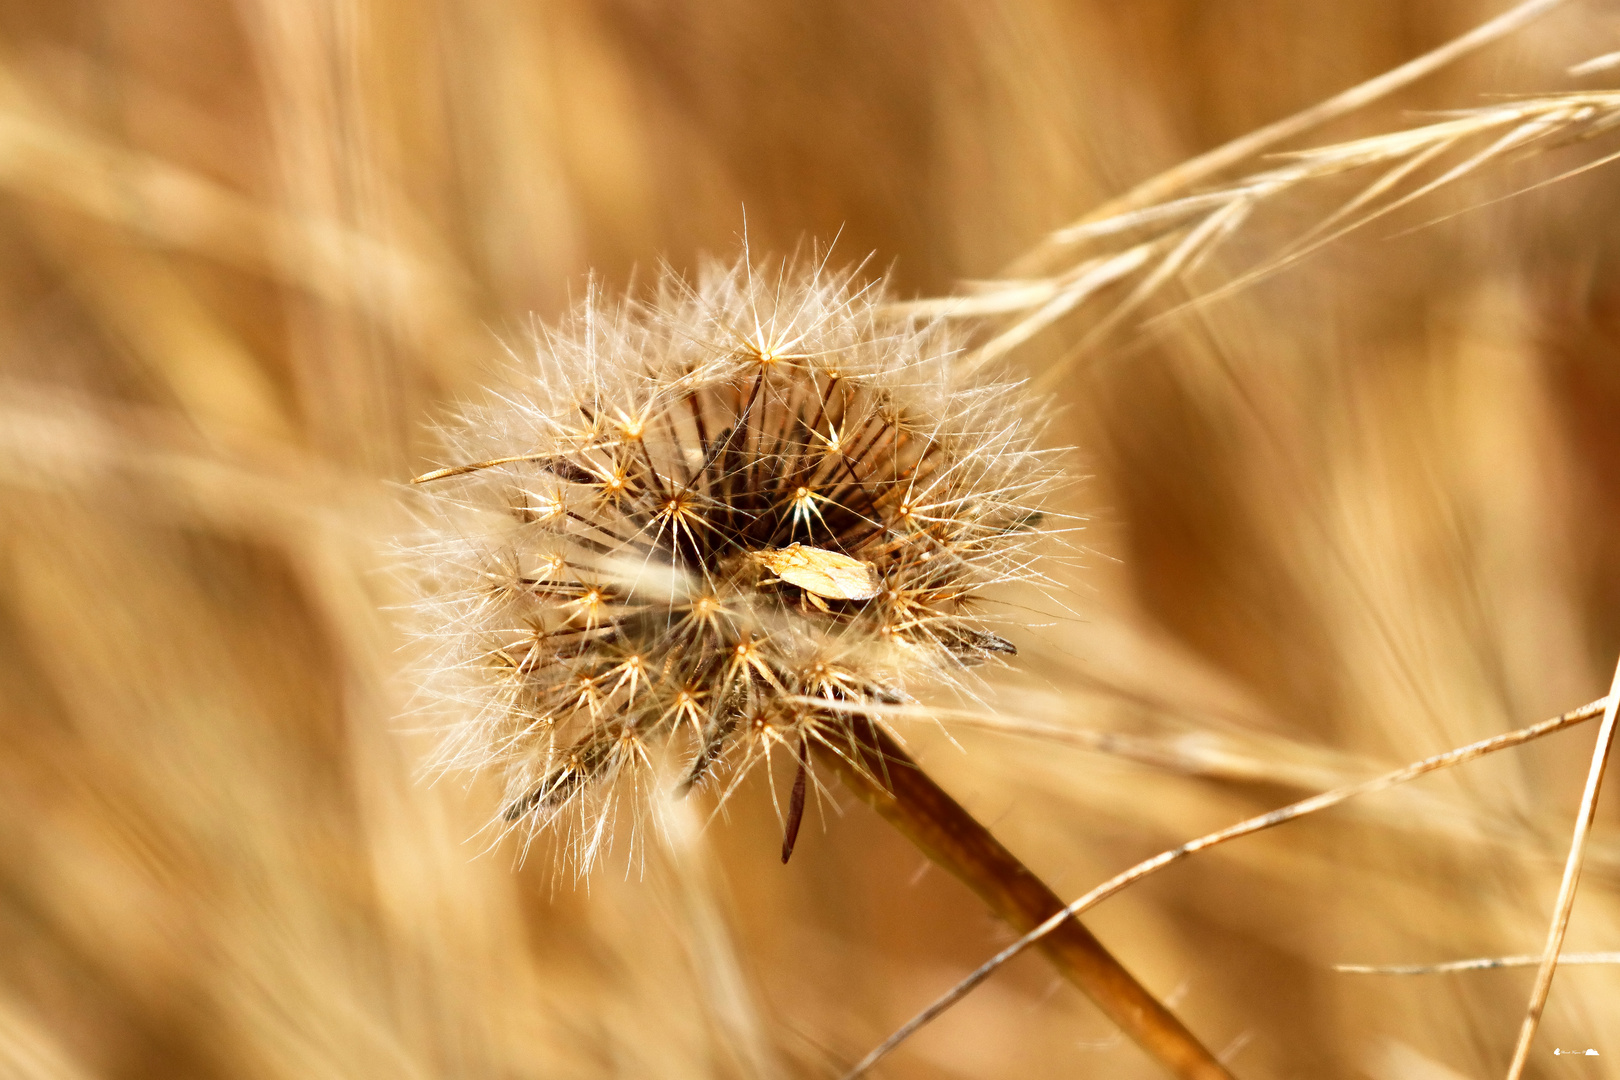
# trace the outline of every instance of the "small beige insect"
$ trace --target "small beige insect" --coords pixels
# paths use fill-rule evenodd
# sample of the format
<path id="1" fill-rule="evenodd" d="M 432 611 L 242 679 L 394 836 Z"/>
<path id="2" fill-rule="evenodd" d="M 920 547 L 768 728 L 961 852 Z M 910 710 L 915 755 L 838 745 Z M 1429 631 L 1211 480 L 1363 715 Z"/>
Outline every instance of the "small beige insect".
<path id="1" fill-rule="evenodd" d="M 838 552 L 794 543 L 785 548 L 764 550 L 751 553 L 753 558 L 784 581 L 804 589 L 812 603 L 823 610 L 828 610 L 822 599 L 867 600 L 878 595 L 882 590 L 873 567 L 869 564 Z"/>

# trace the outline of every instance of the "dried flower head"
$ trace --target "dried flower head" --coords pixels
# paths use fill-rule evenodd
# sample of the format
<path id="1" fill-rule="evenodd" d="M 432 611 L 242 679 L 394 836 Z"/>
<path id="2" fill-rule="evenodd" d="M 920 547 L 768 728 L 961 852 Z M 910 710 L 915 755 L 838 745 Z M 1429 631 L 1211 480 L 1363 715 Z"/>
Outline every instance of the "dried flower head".
<path id="1" fill-rule="evenodd" d="M 1012 384 L 960 384 L 951 371 L 952 346 L 941 327 L 885 324 L 877 315 L 881 294 L 823 266 L 783 264 L 767 275 L 744 262 L 704 267 L 696 284 L 666 272 L 649 295 L 609 303 L 595 292 L 559 326 L 538 332 L 534 354 L 513 358 L 502 385 L 445 430 L 449 465 L 419 478 L 428 535 L 412 550 L 427 582 L 420 608 L 433 649 L 430 688 L 464 714 L 449 727 L 442 765 L 500 769 L 507 785 L 506 824 L 562 827 L 580 870 L 603 851 L 625 810 L 639 824 L 652 783 L 686 788 L 725 767 L 735 778 L 779 749 L 801 764 L 815 743 L 835 752 L 848 745 L 849 703 L 902 701 L 919 681 L 953 682 L 965 668 L 1015 651 L 981 613 L 982 589 L 1031 576 L 1027 551 L 1037 498 L 1054 474 L 1032 443 L 1038 413 Z"/>

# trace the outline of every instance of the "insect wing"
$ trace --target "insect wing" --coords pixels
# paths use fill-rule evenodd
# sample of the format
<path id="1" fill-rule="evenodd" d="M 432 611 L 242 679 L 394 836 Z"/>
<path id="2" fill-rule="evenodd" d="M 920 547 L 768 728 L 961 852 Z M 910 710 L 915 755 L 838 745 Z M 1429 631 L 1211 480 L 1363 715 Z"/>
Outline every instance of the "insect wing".
<path id="1" fill-rule="evenodd" d="M 822 598 L 849 600 L 869 600 L 881 591 L 873 569 L 869 564 L 840 553 L 818 548 L 795 544 L 784 549 L 761 552 L 756 556 L 783 580 Z"/>

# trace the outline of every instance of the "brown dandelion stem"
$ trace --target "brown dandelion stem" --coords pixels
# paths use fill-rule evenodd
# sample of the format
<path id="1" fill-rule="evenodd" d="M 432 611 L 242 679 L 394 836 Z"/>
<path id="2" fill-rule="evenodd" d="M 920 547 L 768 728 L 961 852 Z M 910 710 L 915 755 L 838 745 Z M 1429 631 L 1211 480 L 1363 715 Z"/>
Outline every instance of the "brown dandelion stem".
<path id="1" fill-rule="evenodd" d="M 824 751 L 822 756 L 837 767 L 848 786 L 938 865 L 970 887 L 1000 918 L 1021 935 L 1030 932 L 1064 910 L 1064 902 L 963 807 L 928 776 L 890 734 L 875 724 L 852 720 L 852 751 L 847 756 Z M 1134 977 L 1078 919 L 1070 917 L 1040 940 L 1040 946 L 1059 969 L 1132 1039 L 1174 1075 L 1185 1080 L 1232 1080 L 1231 1075 L 1182 1023 Z"/>
<path id="2" fill-rule="evenodd" d="M 1074 917 L 1139 881 L 1191 855 L 1335 806 L 1352 798 L 1381 791 L 1432 772 L 1467 762 L 1488 754 L 1515 747 L 1604 714 L 1615 694 L 1528 727 L 1490 737 L 1435 755 L 1365 781 L 1318 794 L 1169 849 L 1109 879 L 1060 910 L 976 969 L 890 1036 L 844 1077 L 851 1080 L 958 1002 L 1001 967 L 1029 947 L 1043 942 L 1046 935 L 1068 924 Z"/>

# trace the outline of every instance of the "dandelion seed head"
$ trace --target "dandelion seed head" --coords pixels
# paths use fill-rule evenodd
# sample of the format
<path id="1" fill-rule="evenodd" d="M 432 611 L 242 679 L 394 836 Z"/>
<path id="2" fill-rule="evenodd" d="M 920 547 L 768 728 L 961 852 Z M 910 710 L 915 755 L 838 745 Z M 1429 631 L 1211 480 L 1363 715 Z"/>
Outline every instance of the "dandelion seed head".
<path id="1" fill-rule="evenodd" d="M 610 300 L 595 290 L 558 325 L 538 332 L 532 352 L 513 356 L 484 400 L 468 405 L 443 429 L 445 467 L 418 479 L 422 532 L 406 549 L 421 585 L 417 622 L 428 645 L 425 689 L 453 710 L 438 764 L 496 772 L 506 784 L 505 828 L 558 833 L 576 871 L 584 873 L 628 823 L 632 835 L 650 823 L 648 795 L 724 777 L 722 793 L 778 750 L 797 761 L 803 742 L 848 747 L 849 702 L 903 702 L 922 684 L 959 685 L 966 669 L 1013 653 L 978 604 L 986 589 L 1031 577 L 1028 554 L 1042 495 L 1055 479 L 1049 457 L 1034 446 L 1041 414 L 1016 385 L 953 376 L 954 345 L 942 325 L 883 321 L 880 290 L 814 264 L 760 266 L 707 264 L 693 283 L 666 272 L 646 295 Z"/>

